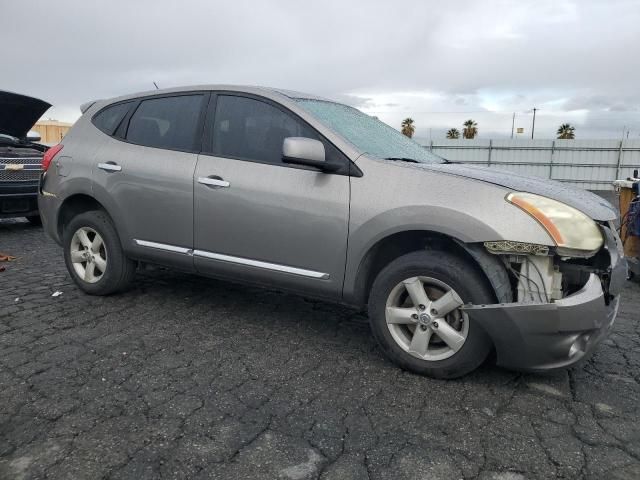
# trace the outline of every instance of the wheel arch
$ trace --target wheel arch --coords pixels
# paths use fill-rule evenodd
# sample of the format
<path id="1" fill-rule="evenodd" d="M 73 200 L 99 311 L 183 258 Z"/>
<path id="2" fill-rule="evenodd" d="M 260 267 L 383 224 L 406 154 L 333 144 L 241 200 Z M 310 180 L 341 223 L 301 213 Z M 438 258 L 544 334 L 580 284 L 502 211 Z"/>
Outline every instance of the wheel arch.
<path id="1" fill-rule="evenodd" d="M 62 203 L 58 212 L 56 227 L 59 238 L 63 238 L 64 227 L 76 216 L 82 213 L 93 210 L 103 210 L 113 221 L 113 217 L 109 213 L 105 206 L 92 196 L 85 193 L 77 193 L 66 198 Z"/>
<path id="2" fill-rule="evenodd" d="M 366 306 L 371 288 L 376 277 L 384 267 L 394 260 L 405 254 L 426 249 L 445 251 L 464 259 L 484 277 L 491 286 L 497 302 L 510 301 L 511 289 L 506 271 L 497 258 L 483 251 L 476 245 L 469 245 L 459 239 L 447 234 L 433 230 L 425 230 L 411 229 L 392 233 L 380 239 L 367 250 L 359 263 L 351 294 L 346 298 L 347 302 L 362 307 Z"/>

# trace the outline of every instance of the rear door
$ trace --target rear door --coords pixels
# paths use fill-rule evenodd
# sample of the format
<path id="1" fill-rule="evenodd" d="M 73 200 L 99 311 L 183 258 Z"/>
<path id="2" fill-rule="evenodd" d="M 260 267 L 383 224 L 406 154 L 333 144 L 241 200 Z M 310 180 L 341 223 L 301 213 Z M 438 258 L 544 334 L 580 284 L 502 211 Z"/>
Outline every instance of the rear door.
<path id="1" fill-rule="evenodd" d="M 96 158 L 93 177 L 95 188 L 103 191 L 103 195 L 110 203 L 108 210 L 114 216 L 125 250 L 135 257 L 188 269 L 193 269 L 191 251 L 193 244 L 193 178 L 200 142 L 205 108 L 209 93 L 185 93 L 166 96 L 146 97 L 137 102 L 121 122 L 112 138 L 101 148 Z"/>
<path id="2" fill-rule="evenodd" d="M 259 97 L 231 93 L 212 96 L 204 134 L 206 150 L 199 157 L 194 179 L 194 256 L 196 268 L 203 273 L 235 277 L 266 285 L 277 286 L 335 298 L 341 294 L 344 272 L 348 227 L 349 199 L 349 160 L 311 127 L 281 105 Z M 284 138 L 295 136 L 314 138 L 324 142 L 327 156 L 334 162 L 342 162 L 344 168 L 334 174 L 324 173 L 312 168 L 287 165 L 282 162 L 282 146 Z"/>

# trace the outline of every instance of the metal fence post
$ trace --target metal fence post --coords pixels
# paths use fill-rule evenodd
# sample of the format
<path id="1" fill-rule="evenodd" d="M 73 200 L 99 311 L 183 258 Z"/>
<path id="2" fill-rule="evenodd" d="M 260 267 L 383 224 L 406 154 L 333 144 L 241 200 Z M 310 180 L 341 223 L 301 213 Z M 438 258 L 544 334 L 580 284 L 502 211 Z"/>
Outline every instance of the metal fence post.
<path id="1" fill-rule="evenodd" d="M 617 162 L 616 169 L 616 176 L 614 180 L 619 179 L 620 179 L 621 167 L 622 156 L 623 148 L 623 144 L 624 140 L 620 140 L 620 146 L 619 146 Z"/>
<path id="2" fill-rule="evenodd" d="M 489 140 L 488 154 L 488 158 L 487 165 L 489 168 L 491 164 L 492 148 L 492 140 Z"/>
<path id="3" fill-rule="evenodd" d="M 553 140 L 552 143 L 551 149 L 551 153 L 549 169 L 549 179 L 553 179 L 553 174 L 552 176 L 553 168 L 554 155 L 555 147 L 555 140 Z"/>

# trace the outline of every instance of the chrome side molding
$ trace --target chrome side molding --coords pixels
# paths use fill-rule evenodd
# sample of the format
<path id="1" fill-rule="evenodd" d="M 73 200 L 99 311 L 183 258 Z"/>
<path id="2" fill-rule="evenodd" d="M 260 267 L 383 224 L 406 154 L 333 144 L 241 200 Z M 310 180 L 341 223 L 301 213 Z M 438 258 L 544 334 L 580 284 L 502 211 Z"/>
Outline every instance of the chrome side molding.
<path id="1" fill-rule="evenodd" d="M 178 253 L 192 255 L 193 251 L 189 248 L 181 247 L 149 241 L 134 239 L 135 243 L 138 245 L 146 247 Z"/>
<path id="2" fill-rule="evenodd" d="M 325 273 L 277 264 L 250 259 L 215 253 L 199 250 L 194 250 L 193 254 L 196 256 L 232 263 L 250 266 L 265 269 L 298 275 L 318 279 L 328 279 L 331 275 Z"/>
<path id="3" fill-rule="evenodd" d="M 251 259 L 210 252 L 202 250 L 194 250 L 184 247 L 182 247 L 144 240 L 134 239 L 135 243 L 140 246 L 193 256 L 253 267 L 312 278 L 325 280 L 330 278 L 330 274 L 326 273 L 278 264 Z"/>

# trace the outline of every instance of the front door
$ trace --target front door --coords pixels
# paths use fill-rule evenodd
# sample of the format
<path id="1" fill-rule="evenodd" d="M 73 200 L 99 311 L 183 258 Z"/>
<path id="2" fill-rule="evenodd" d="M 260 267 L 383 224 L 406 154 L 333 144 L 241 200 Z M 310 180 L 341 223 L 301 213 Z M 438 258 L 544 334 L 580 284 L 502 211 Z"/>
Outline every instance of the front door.
<path id="1" fill-rule="evenodd" d="M 282 163 L 282 146 L 284 138 L 298 136 L 314 138 L 324 141 L 326 154 L 333 161 L 349 161 L 339 151 L 304 122 L 282 107 L 267 100 L 246 96 L 229 94 L 212 97 L 209 110 L 213 116 L 206 124 L 205 138 L 210 138 L 209 153 L 199 155 L 194 180 L 194 254 L 196 269 L 204 273 L 239 278 L 268 286 L 281 287 L 334 298 L 341 294 L 344 273 L 348 228 L 349 196 L 349 176 L 343 172 L 336 174 L 323 173 L 315 169 L 288 165 Z"/>

